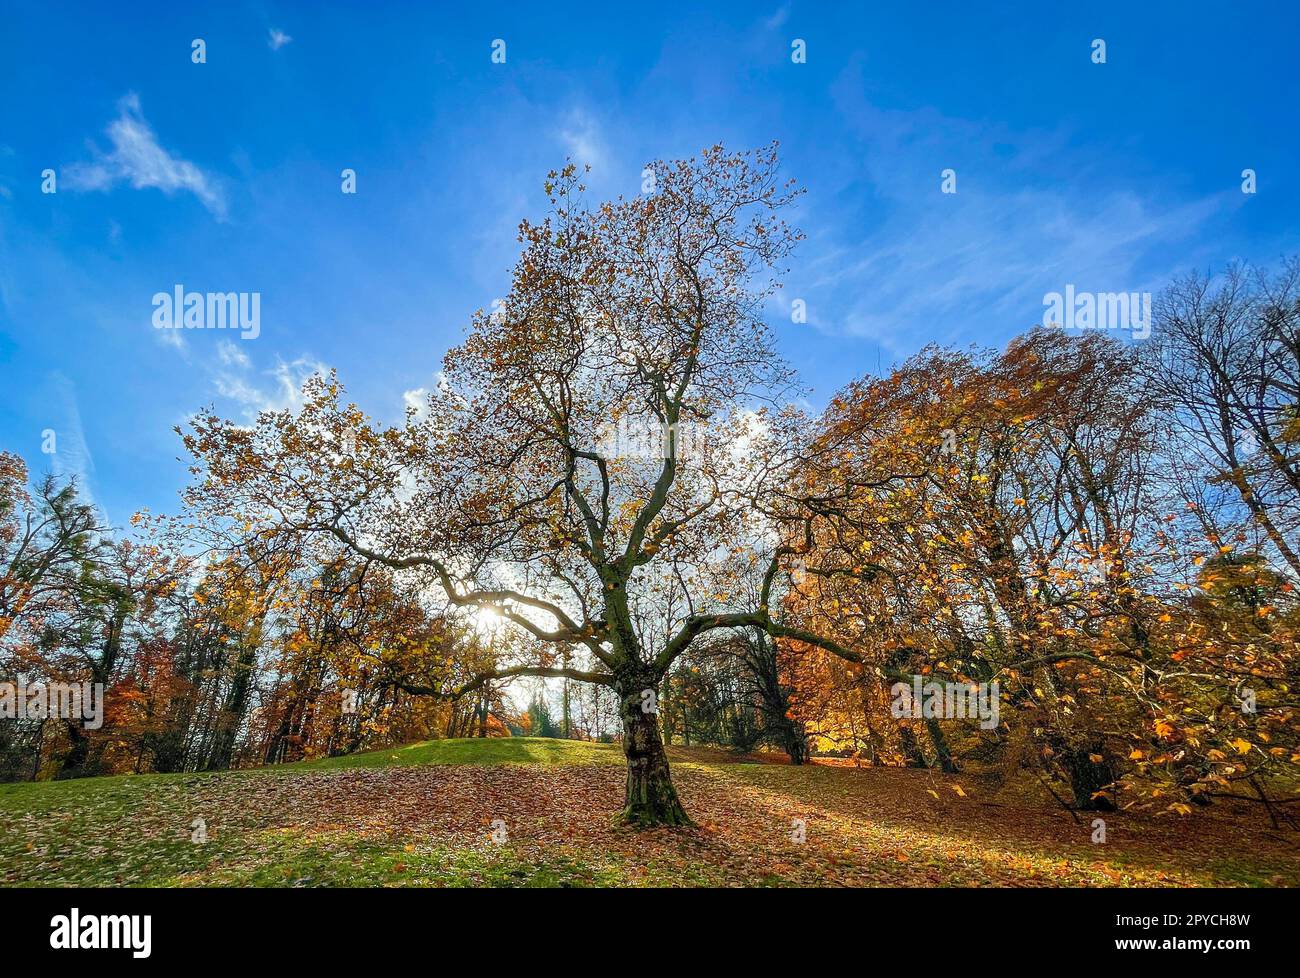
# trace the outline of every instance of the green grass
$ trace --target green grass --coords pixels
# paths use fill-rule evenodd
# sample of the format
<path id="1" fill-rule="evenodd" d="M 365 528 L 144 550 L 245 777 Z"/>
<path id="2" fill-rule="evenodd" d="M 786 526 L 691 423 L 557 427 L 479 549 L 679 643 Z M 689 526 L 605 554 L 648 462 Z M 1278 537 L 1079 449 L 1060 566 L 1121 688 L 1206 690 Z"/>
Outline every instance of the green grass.
<path id="1" fill-rule="evenodd" d="M 1300 881 L 1296 857 L 1268 832 L 1242 851 L 1243 825 L 1228 821 L 1209 843 L 1196 837 L 1215 823 L 1117 819 L 1114 843 L 1103 851 L 1089 844 L 1086 825 L 1079 827 L 1048 803 L 1000 795 L 994 808 L 952 790 L 949 778 L 917 772 L 739 763 L 721 750 L 675 748 L 673 766 L 698 829 L 634 834 L 611 823 L 621 795 L 621 746 L 539 738 L 491 738 L 430 741 L 350 756 L 228 772 L 125 776 L 0 785 L 0 886 L 464 886 L 817 885 L 954 885 L 1044 882 L 1056 885 L 1280 885 Z M 794 817 L 807 819 L 808 845 L 791 845 L 787 833 Z M 502 813 L 511 819 L 508 840 L 493 839 L 489 822 Z M 191 842 L 189 825 L 199 815 L 209 826 L 205 845 Z M 1179 845 L 1150 845 L 1174 831 Z"/>
<path id="2" fill-rule="evenodd" d="M 139 796 L 151 786 L 168 782 L 187 783 L 199 779 L 227 776 L 238 772 L 204 772 L 200 773 L 121 775 L 54 781 L 0 783 L 0 812 L 13 811 L 42 812 L 89 801 L 113 803 Z"/>
<path id="3" fill-rule="evenodd" d="M 606 885 L 618 875 L 611 864 L 598 864 L 562 854 L 544 861 L 515 856 L 509 847 L 481 851 L 422 846 L 413 851 L 390 840 L 365 839 L 345 832 L 305 835 L 289 829 L 271 830 L 235 822 L 212 834 L 207 845 L 194 846 L 185 835 L 196 793 L 246 783 L 249 791 L 268 775 L 290 777 L 337 770 L 436 765 L 622 765 L 620 746 L 539 738 L 469 738 L 423 742 L 367 753 L 228 772 L 125 775 L 70 780 L 0 784 L 0 862 L 17 868 L 13 882 L 24 884 L 175 886 L 201 882 L 205 885 L 432 885 Z M 30 872 L 24 867 L 48 860 L 58 865 L 50 874 Z M 6 827 L 24 827 L 38 821 L 35 845 L 30 832 L 6 832 Z"/>
<path id="4" fill-rule="evenodd" d="M 533 737 L 514 738 L 468 738 L 425 741 L 390 749 L 281 765 L 273 770 L 290 773 L 312 770 L 326 770 L 399 766 L 472 764 L 479 765 L 523 764 L 624 764 L 621 748 L 615 744 L 604 744 Z"/>
<path id="5" fill-rule="evenodd" d="M 528 737 L 511 738 L 469 738 L 426 741 L 370 752 L 234 771 L 169 774 L 122 775 L 55 781 L 0 783 L 0 810 L 40 812 L 61 806 L 93 800 L 111 805 L 137 797 L 151 785 L 168 782 L 194 783 L 196 779 L 264 774 L 300 774 L 314 771 L 430 765 L 573 764 L 624 764 L 620 745 Z"/>
<path id="6" fill-rule="evenodd" d="M 594 860 L 584 854 L 559 852 L 537 860 L 510 847 L 470 848 L 376 839 L 345 831 L 305 833 L 294 828 L 263 833 L 255 858 L 236 856 L 202 872 L 201 881 L 206 886 L 384 887 L 399 886 L 447 887 L 571 887 L 620 885 L 624 876 L 616 859 Z M 176 874 L 162 885 L 182 885 L 200 881 L 199 875 Z"/>

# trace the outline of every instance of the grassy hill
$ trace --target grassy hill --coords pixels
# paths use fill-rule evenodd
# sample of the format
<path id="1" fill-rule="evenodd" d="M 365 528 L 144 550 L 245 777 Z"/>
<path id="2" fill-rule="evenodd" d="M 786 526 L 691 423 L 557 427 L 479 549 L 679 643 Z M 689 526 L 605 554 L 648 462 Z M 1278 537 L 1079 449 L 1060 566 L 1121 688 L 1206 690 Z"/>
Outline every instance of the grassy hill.
<path id="1" fill-rule="evenodd" d="M 1253 809 L 1186 819 L 1109 815 L 1106 844 L 1092 844 L 1089 819 L 1077 823 L 1045 797 L 994 794 L 977 779 L 922 771 L 743 763 L 719 750 L 671 748 L 675 779 L 697 828 L 636 833 L 613 825 L 610 816 L 620 805 L 624 775 L 618 746 L 529 738 L 432 741 L 364 754 L 238 772 L 133 776 L 0 786 L 0 883 L 7 885 L 315 886 L 602 885 L 1285 885 L 1300 882 L 1300 858 L 1287 834 L 1271 830 Z M 197 819 L 202 819 L 206 842 L 191 841 Z"/>
<path id="2" fill-rule="evenodd" d="M 283 765 L 277 769 L 288 772 L 431 764 L 441 765 L 464 764 L 494 765 L 503 764 L 624 764 L 621 748 L 615 744 L 603 744 L 534 737 L 458 739 L 424 741 L 390 749 Z"/>

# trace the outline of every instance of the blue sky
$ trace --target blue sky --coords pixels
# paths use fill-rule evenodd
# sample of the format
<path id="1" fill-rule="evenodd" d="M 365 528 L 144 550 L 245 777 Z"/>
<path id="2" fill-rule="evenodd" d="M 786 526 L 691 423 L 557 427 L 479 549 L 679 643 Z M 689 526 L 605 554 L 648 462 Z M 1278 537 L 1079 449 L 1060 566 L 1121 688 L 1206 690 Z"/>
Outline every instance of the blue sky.
<path id="1" fill-rule="evenodd" d="M 1042 318 L 1042 296 L 1069 283 L 1084 291 L 1157 290 L 1171 275 L 1240 258 L 1269 263 L 1296 249 L 1300 8 L 1292 4 L 1025 4 L 1021 5 L 804 3 L 577 5 L 447 5 L 406 3 L 32 4 L 0 1 L 0 447 L 21 453 L 34 468 L 80 473 L 111 520 L 122 524 L 137 507 L 173 511 L 186 473 L 173 427 L 206 402 L 235 417 L 292 403 L 297 382 L 317 368 L 336 366 L 355 400 L 377 417 L 399 418 L 405 393 L 426 388 L 472 312 L 506 291 L 519 218 L 542 211 L 541 177 L 568 156 L 592 164 L 592 196 L 635 194 L 647 159 L 690 155 L 718 140 L 735 149 L 780 139 L 785 170 L 808 188 L 795 219 L 808 234 L 770 318 L 818 406 L 841 384 L 931 343 L 999 345 Z M 151 326 L 151 297 L 180 283 L 193 290 L 261 292 L 261 334 L 250 342 L 217 330 L 159 331 Z M 792 324 L 785 303 L 803 297 L 810 321 Z M 340 193 L 340 170 L 356 170 L 357 194 Z M 58 432 L 58 453 L 40 454 L 42 430 Z M 944 168 L 957 171 L 957 194 L 939 193 Z M 1242 169 L 1258 172 L 1258 193 L 1241 193 Z M 41 171 L 57 171 L 58 193 L 41 193 Z M 206 64 L 191 63 L 192 39 L 206 41 Z M 1092 39 L 1106 40 L 1106 64 L 1091 62 Z M 806 41 L 807 63 L 791 63 L 793 39 Z M 491 63 L 495 38 L 506 41 L 506 63 Z"/>

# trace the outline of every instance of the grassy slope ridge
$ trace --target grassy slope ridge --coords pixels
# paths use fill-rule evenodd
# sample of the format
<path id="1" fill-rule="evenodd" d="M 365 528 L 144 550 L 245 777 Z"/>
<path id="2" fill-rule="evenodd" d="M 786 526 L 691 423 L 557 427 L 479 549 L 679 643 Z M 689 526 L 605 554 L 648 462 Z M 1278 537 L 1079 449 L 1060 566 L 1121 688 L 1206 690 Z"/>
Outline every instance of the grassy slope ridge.
<path id="1" fill-rule="evenodd" d="M 1108 842 L 1093 845 L 1088 818 L 1078 824 L 1048 800 L 991 793 L 979 780 L 917 771 L 739 764 L 721 750 L 672 748 L 675 776 L 697 829 L 635 833 L 610 824 L 622 794 L 622 755 L 618 746 L 529 738 L 431 741 L 357 755 L 229 773 L 129 776 L 0 786 L 0 883 L 7 885 L 373 885 L 394 886 L 517 885 L 1289 885 L 1300 882 L 1300 860 L 1292 833 L 1275 832 L 1244 806 L 1192 820 L 1108 815 Z M 202 818 L 207 842 L 192 842 L 194 820 Z"/>
<path id="2" fill-rule="evenodd" d="M 619 745 L 560 740 L 538 737 L 459 739 L 424 741 L 390 749 L 303 762 L 280 766 L 280 770 L 293 771 L 436 764 L 476 764 L 485 765 L 508 764 L 624 764 L 623 756 Z"/>

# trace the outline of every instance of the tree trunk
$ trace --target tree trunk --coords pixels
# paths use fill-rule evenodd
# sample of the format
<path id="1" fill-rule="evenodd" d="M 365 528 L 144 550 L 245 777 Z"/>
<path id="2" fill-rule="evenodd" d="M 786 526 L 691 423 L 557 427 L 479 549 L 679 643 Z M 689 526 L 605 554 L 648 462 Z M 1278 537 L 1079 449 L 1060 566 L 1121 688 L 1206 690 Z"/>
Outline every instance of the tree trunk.
<path id="1" fill-rule="evenodd" d="M 1074 749 L 1061 752 L 1060 759 L 1069 777 L 1076 807 L 1081 810 L 1094 811 L 1115 811 L 1116 804 L 1110 791 L 1106 790 L 1117 778 L 1113 764 L 1102 753 L 1103 749 L 1099 746 L 1094 748 Z M 1102 756 L 1102 761 L 1093 761 L 1092 756 Z"/>
<path id="2" fill-rule="evenodd" d="M 71 748 L 61 761 L 60 767 L 55 779 L 65 779 L 74 778 L 85 774 L 91 746 L 89 738 L 79 726 L 76 721 L 66 721 L 66 728 L 71 745 Z"/>
<path id="3" fill-rule="evenodd" d="M 793 765 L 803 765 L 808 759 L 808 747 L 807 736 L 801 722 L 786 719 L 779 725 L 783 747 Z"/>
<path id="4" fill-rule="evenodd" d="M 920 747 L 913 730 L 906 724 L 901 724 L 899 730 L 902 752 L 907 759 L 907 766 L 919 768 L 929 767 L 929 763 Z"/>
<path id="5" fill-rule="evenodd" d="M 951 752 L 938 720 L 932 717 L 927 717 L 925 723 L 936 754 L 936 762 L 943 772 L 949 774 L 957 773 L 957 766 L 952 757 Z"/>
<path id="6" fill-rule="evenodd" d="M 250 696 L 253 670 L 256 664 L 257 646 L 248 642 L 240 652 L 234 664 L 230 689 L 218 715 L 217 731 L 205 766 L 207 770 L 226 770 L 232 766 L 239 732 L 247 712 Z"/>
<path id="7" fill-rule="evenodd" d="M 669 766 L 660 733 L 657 710 L 645 710 L 647 700 L 642 697 L 643 688 L 653 691 L 654 683 L 633 681 L 620 683 L 624 751 L 627 762 L 625 804 L 618 817 L 619 822 L 636 827 L 667 826 L 683 826 L 693 824 L 681 805 L 671 778 Z"/>
<path id="8" fill-rule="evenodd" d="M 45 729 L 46 720 L 42 719 L 38 727 L 37 731 L 31 780 L 34 782 L 38 779 L 41 765 L 41 754 Z"/>

